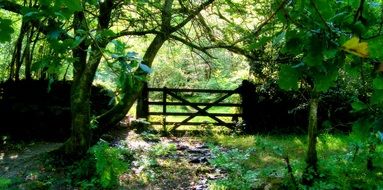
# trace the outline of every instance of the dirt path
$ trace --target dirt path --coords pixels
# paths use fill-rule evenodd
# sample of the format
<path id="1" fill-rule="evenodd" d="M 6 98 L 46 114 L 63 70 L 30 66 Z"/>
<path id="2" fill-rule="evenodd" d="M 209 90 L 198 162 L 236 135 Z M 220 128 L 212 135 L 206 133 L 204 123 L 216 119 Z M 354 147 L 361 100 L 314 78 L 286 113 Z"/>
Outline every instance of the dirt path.
<path id="1" fill-rule="evenodd" d="M 225 177 L 222 172 L 211 167 L 208 161 L 212 156 L 208 146 L 195 137 L 161 137 L 157 135 L 147 133 L 139 134 L 126 130 L 113 131 L 108 137 L 118 138 L 113 140 L 112 146 L 121 146 L 128 147 L 135 153 L 135 160 L 132 164 L 132 169 L 119 178 L 122 183 L 122 189 L 180 189 L 201 190 L 208 189 L 208 181 Z M 0 149 L 0 178 L 12 179 L 18 181 L 14 187 L 22 187 L 30 185 L 30 183 L 42 180 L 40 184 L 45 184 L 46 177 L 54 179 L 65 178 L 65 174 L 60 172 L 51 166 L 47 166 L 42 156 L 47 153 L 60 147 L 61 143 L 37 142 L 29 144 L 16 144 L 8 145 L 5 150 Z M 50 184 L 56 187 L 60 184 Z"/>
<path id="2" fill-rule="evenodd" d="M 132 131 L 130 131 L 122 142 L 126 143 L 128 147 L 138 153 L 139 157 L 133 164 L 132 172 L 126 175 L 127 189 L 186 189 L 201 190 L 208 189 L 208 181 L 224 177 L 224 174 L 220 171 L 211 167 L 208 161 L 212 156 L 208 146 L 196 138 L 190 137 L 162 137 L 146 140 L 145 141 L 145 136 L 139 135 Z M 149 180 L 145 181 L 148 176 Z"/>
<path id="3" fill-rule="evenodd" d="M 12 149 L 4 150 L 0 150 L 0 177 L 7 178 L 15 178 L 24 179 L 33 178 L 33 173 L 42 170 L 44 170 L 44 166 L 38 158 L 43 154 L 59 148 L 62 143 L 36 142 L 38 143 L 33 143 L 25 145 L 18 145 Z"/>

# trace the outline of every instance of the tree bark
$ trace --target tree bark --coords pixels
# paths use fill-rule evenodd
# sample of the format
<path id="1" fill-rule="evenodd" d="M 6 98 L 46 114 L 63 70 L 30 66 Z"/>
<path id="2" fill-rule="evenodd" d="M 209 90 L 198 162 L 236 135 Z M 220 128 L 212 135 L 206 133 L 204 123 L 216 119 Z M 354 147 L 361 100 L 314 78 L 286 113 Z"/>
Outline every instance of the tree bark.
<path id="1" fill-rule="evenodd" d="M 311 185 L 314 183 L 315 178 L 319 177 L 318 176 L 318 168 L 317 161 L 318 161 L 316 148 L 317 138 L 317 115 L 319 100 L 319 96 L 317 93 L 313 92 L 313 93 L 310 100 L 309 106 L 309 110 L 308 143 L 308 148 L 306 160 L 306 168 L 302 177 L 302 181 L 304 184 Z"/>
<path id="2" fill-rule="evenodd" d="M 19 74 L 22 62 L 21 56 L 22 54 L 22 43 L 24 38 L 27 31 L 27 25 L 25 21 L 23 19 L 22 24 L 20 30 L 20 32 L 17 40 L 16 41 L 15 47 L 10 65 L 10 69 L 9 80 L 19 80 Z"/>
<path id="3" fill-rule="evenodd" d="M 70 156 L 75 159 L 80 157 L 86 153 L 89 148 L 92 144 L 92 131 L 90 121 L 91 121 L 90 110 L 90 105 L 91 89 L 93 80 L 98 66 L 102 57 L 102 53 L 99 46 L 98 47 L 92 46 L 92 50 L 89 56 L 88 61 L 81 73 L 77 71 L 72 84 L 70 101 L 71 99 L 71 123 L 72 129 L 71 136 L 65 143 L 62 148 L 63 152 L 66 156 Z M 107 45 L 101 45 L 101 48 L 103 48 Z"/>
<path id="4" fill-rule="evenodd" d="M 72 84 L 70 101 L 71 99 L 71 125 L 72 129 L 71 136 L 64 144 L 61 148 L 59 152 L 63 152 L 66 157 L 70 157 L 73 159 L 81 158 L 85 154 L 92 144 L 92 135 L 90 111 L 90 106 L 91 88 L 95 75 L 103 54 L 102 50 L 103 50 L 109 42 L 104 39 L 98 41 L 93 39 L 90 50 L 88 50 L 88 45 L 89 41 L 84 40 L 77 48 L 73 50 L 73 57 L 77 59 L 74 62 L 74 79 Z M 104 0 L 100 5 L 100 14 L 98 18 L 98 22 L 99 24 L 97 32 L 101 32 L 108 27 L 113 4 L 113 0 Z M 74 14 L 73 27 L 75 31 L 80 29 L 85 31 L 88 29 L 84 12 L 78 12 Z"/>
<path id="5" fill-rule="evenodd" d="M 141 118 L 148 119 L 148 111 L 149 113 L 148 106 L 148 101 L 149 97 L 148 90 L 148 83 L 144 83 L 143 88 L 139 97 L 137 100 L 136 114 L 136 118 Z"/>
<path id="6" fill-rule="evenodd" d="M 32 26 L 30 30 L 29 29 L 29 34 L 27 39 L 26 42 L 25 49 L 24 47 L 23 59 L 25 63 L 25 78 L 26 80 L 30 80 L 32 79 L 31 72 L 32 59 L 31 48 L 32 39 L 34 35 L 34 31 Z"/>

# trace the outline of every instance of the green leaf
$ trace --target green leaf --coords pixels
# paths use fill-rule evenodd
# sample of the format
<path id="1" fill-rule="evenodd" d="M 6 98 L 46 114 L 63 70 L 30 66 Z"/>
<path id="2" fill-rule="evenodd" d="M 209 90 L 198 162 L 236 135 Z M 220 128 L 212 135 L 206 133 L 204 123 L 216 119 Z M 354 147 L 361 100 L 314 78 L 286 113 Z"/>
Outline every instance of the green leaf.
<path id="1" fill-rule="evenodd" d="M 379 90 L 383 90 L 383 77 L 380 76 L 376 77 L 373 81 L 373 88 Z"/>
<path id="2" fill-rule="evenodd" d="M 317 55 L 310 53 L 306 55 L 303 59 L 303 61 L 306 65 L 311 66 L 318 66 L 322 64 L 322 58 L 321 56 L 317 54 Z"/>
<path id="3" fill-rule="evenodd" d="M 350 6 L 354 9 L 356 10 L 356 8 L 357 10 L 360 5 L 360 1 L 348 0 L 350 1 L 347 1 L 349 5 Z"/>
<path id="4" fill-rule="evenodd" d="M 317 0 L 315 1 L 318 9 L 322 17 L 326 20 L 327 20 L 331 18 L 335 15 L 335 13 L 332 9 L 331 4 L 332 1 L 324 0 Z"/>
<path id="5" fill-rule="evenodd" d="M 50 6 L 48 5 L 50 5 L 52 1 L 50 0 L 39 0 L 40 5 Z"/>
<path id="6" fill-rule="evenodd" d="M 0 189 L 6 189 L 12 184 L 12 180 L 7 178 L 0 177 Z"/>
<path id="7" fill-rule="evenodd" d="M 60 30 L 52 30 L 54 31 L 50 31 L 47 35 L 48 40 L 50 40 L 54 41 L 58 40 L 59 36 L 60 38 L 61 32 Z"/>
<path id="8" fill-rule="evenodd" d="M 329 50 L 325 50 L 324 53 L 324 60 L 327 60 L 335 58 L 336 54 L 338 51 L 337 49 L 327 49 Z"/>
<path id="9" fill-rule="evenodd" d="M 152 73 L 152 69 L 146 65 L 141 63 L 140 62 L 139 66 L 143 71 L 149 74 Z"/>
<path id="10" fill-rule="evenodd" d="M 298 71 L 290 66 L 291 65 L 282 65 L 280 70 L 279 73 L 278 85 L 283 89 L 286 90 L 297 90 L 298 88 L 298 84 L 299 78 L 300 76 Z"/>
<path id="11" fill-rule="evenodd" d="M 354 111 L 358 112 L 359 111 L 363 110 L 367 108 L 367 105 L 359 100 L 356 101 L 351 104 L 351 105 Z"/>
<path id="12" fill-rule="evenodd" d="M 375 59 L 382 59 L 383 57 L 383 53 L 382 49 L 383 45 L 383 36 L 378 38 L 377 38 L 368 41 L 368 45 L 369 57 Z"/>
<path id="13" fill-rule="evenodd" d="M 64 1 L 66 5 L 70 10 L 74 12 L 78 11 L 82 11 L 83 10 L 81 2 L 81 0 L 66 0 Z"/>
<path id="14" fill-rule="evenodd" d="M 71 12 L 73 13 L 77 11 L 82 11 L 82 7 L 81 0 L 56 0 L 55 2 L 55 6 L 58 10 L 62 10 L 67 9 Z"/>
<path id="15" fill-rule="evenodd" d="M 0 43 L 10 41 L 11 39 L 11 35 L 13 34 L 14 30 L 11 25 L 12 25 L 12 20 L 8 19 L 4 19 L 0 18 Z"/>
<path id="16" fill-rule="evenodd" d="M 113 39 L 112 44 L 114 44 L 114 52 L 117 54 L 121 55 L 125 54 L 125 51 L 126 47 L 125 43 L 119 40 L 114 40 Z"/>
<path id="17" fill-rule="evenodd" d="M 371 96 L 371 98 L 370 102 L 373 104 L 378 104 L 383 103 L 383 90 L 375 90 Z"/>
<path id="18" fill-rule="evenodd" d="M 306 6 L 308 5 L 308 1 L 306 0 L 297 0 L 296 2 L 296 6 L 298 9 L 298 11 L 303 11 Z"/>
<path id="19" fill-rule="evenodd" d="M 373 126 L 371 121 L 367 119 L 362 119 L 360 120 L 359 120 L 353 124 L 352 129 L 351 136 L 356 140 L 364 141 L 370 137 L 370 130 L 372 127 Z"/>
<path id="20" fill-rule="evenodd" d="M 326 72 L 318 72 L 313 76 L 314 80 L 314 90 L 317 92 L 324 92 L 328 90 L 329 88 L 333 86 L 338 76 L 338 69 L 334 66 L 327 68 Z"/>
<path id="21" fill-rule="evenodd" d="M 358 21 L 356 22 L 352 25 L 350 25 L 350 29 L 352 30 L 354 34 L 361 35 L 365 33 L 366 29 L 366 28 L 361 21 Z"/>
<path id="22" fill-rule="evenodd" d="M 91 5 L 97 5 L 98 4 L 98 0 L 87 0 L 85 1 Z"/>
<path id="23" fill-rule="evenodd" d="M 276 35 L 276 38 L 275 36 L 272 42 L 274 46 L 278 46 L 279 45 L 283 42 L 285 38 L 286 32 L 282 32 L 278 35 Z"/>
<path id="24" fill-rule="evenodd" d="M 350 76 L 354 79 L 358 79 L 360 76 L 360 71 L 361 73 L 360 67 L 353 66 L 350 64 L 345 64 L 344 67 L 344 69 L 349 76 Z"/>
<path id="25" fill-rule="evenodd" d="M 285 47 L 281 50 L 284 52 L 289 54 L 296 55 L 301 54 L 303 51 L 303 46 L 305 45 L 305 41 L 307 37 L 306 34 L 306 33 L 295 31 L 297 30 L 289 30 L 291 31 L 287 31 L 285 37 L 285 42 L 286 40 Z"/>

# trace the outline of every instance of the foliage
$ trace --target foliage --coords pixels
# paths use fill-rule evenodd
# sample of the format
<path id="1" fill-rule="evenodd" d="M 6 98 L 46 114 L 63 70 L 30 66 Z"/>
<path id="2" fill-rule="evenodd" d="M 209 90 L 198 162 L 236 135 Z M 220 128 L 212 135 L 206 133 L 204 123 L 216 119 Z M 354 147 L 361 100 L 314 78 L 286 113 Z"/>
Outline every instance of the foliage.
<path id="1" fill-rule="evenodd" d="M 214 157 L 209 161 L 215 166 L 227 172 L 227 177 L 216 181 L 210 181 L 212 189 L 221 189 L 260 188 L 271 187 L 277 189 L 293 189 L 297 187 L 300 189 L 377 189 L 382 188 L 382 145 L 378 145 L 377 150 L 373 158 L 375 163 L 377 163 L 376 167 L 373 171 L 369 171 L 366 167 L 366 159 L 369 155 L 369 146 L 362 143 L 358 143 L 353 136 L 324 134 L 319 136 L 318 145 L 318 153 L 320 158 L 319 165 L 319 179 L 310 187 L 304 185 L 299 182 L 301 175 L 304 170 L 305 161 L 301 159 L 304 155 L 304 148 L 307 143 L 305 137 L 289 136 L 249 136 L 243 137 L 238 140 L 229 136 L 222 136 L 218 139 L 212 139 L 216 146 L 212 147 Z M 298 183 L 296 187 L 291 180 L 292 180 L 287 171 L 287 166 L 284 160 L 285 155 L 289 157 L 293 175 Z M 243 139 L 247 139 L 252 142 L 252 146 L 246 147 L 242 146 Z M 251 180 L 246 180 L 245 175 L 256 174 Z M 242 174 L 242 177 L 236 174 Z"/>
<path id="2" fill-rule="evenodd" d="M 248 74 L 248 68 L 247 64 L 243 58 L 237 55 L 226 52 L 222 50 L 215 50 L 212 54 L 217 59 L 213 59 L 206 57 L 201 57 L 191 54 L 189 49 L 183 47 L 179 44 L 169 44 L 169 48 L 162 50 L 158 56 L 158 60 L 153 66 L 154 73 L 149 77 L 149 85 L 156 87 L 183 88 L 196 88 L 219 89 L 234 89 L 238 87 L 242 79 L 246 78 Z"/>
<path id="3" fill-rule="evenodd" d="M 155 156 L 159 157 L 160 156 L 164 156 L 171 155 L 175 154 L 177 149 L 175 144 L 169 143 L 171 144 L 158 144 L 152 147 L 149 154 Z"/>
<path id="4" fill-rule="evenodd" d="M 12 24 L 12 20 L 8 19 L 6 19 L 0 18 L 0 29 L 1 27 L 0 34 L 0 43 L 8 41 L 11 39 L 11 35 L 14 31 L 14 30 L 11 25 Z"/>
<path id="5" fill-rule="evenodd" d="M 249 170 L 248 166 L 246 166 L 249 159 L 251 155 L 255 153 L 255 149 L 240 150 L 238 149 L 231 149 L 223 153 L 217 146 L 212 148 L 213 159 L 209 160 L 209 163 L 215 167 L 226 171 L 228 175 L 223 179 L 218 180 L 213 182 L 213 189 L 253 189 L 258 180 L 258 175 L 259 175 L 258 171 L 253 170 Z"/>
<path id="6" fill-rule="evenodd" d="M 101 186 L 104 188 L 110 188 L 118 185 L 119 181 L 119 175 L 128 170 L 130 165 L 124 160 L 124 156 L 126 156 L 126 154 L 130 155 L 131 153 L 124 149 L 109 147 L 108 143 L 100 141 L 99 143 L 91 148 L 91 152 L 94 154 L 96 162 L 96 172 L 100 181 Z"/>
<path id="7" fill-rule="evenodd" d="M 0 177 L 0 189 L 5 189 L 12 184 L 12 180 L 5 178 Z"/>

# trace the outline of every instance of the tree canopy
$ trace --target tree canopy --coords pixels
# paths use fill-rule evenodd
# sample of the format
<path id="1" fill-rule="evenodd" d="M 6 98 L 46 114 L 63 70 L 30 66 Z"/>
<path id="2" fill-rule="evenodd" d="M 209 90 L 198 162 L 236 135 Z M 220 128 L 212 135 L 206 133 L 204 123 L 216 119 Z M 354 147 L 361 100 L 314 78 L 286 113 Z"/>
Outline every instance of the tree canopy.
<path id="1" fill-rule="evenodd" d="M 310 175 L 317 176 L 316 138 L 318 134 L 317 125 L 317 111 L 320 104 L 321 95 L 335 88 L 347 90 L 353 93 L 351 105 L 360 118 L 354 125 L 356 136 L 362 139 L 374 137 L 382 138 L 383 75 L 383 53 L 380 49 L 383 45 L 383 4 L 381 0 L 337 1 L 315 0 L 261 0 L 256 2 L 245 0 L 227 0 L 223 1 L 207 0 L 162 0 L 99 0 L 0 0 L 0 47 L 2 51 L 0 59 L 0 76 L 10 81 L 40 79 L 52 81 L 59 80 L 71 80 L 71 120 L 72 134 L 60 151 L 65 155 L 81 156 L 86 153 L 93 142 L 107 127 L 115 124 L 125 116 L 139 96 L 149 73 L 153 72 L 155 59 L 163 46 L 176 46 L 182 54 L 189 53 L 194 56 L 209 69 L 214 65 L 229 72 L 215 75 L 229 76 L 231 71 L 240 72 L 243 67 L 228 67 L 229 61 L 223 58 L 227 51 L 237 55 L 230 57 L 238 62 L 246 60 L 250 68 L 251 79 L 256 83 L 261 84 L 276 82 L 282 90 L 291 91 L 301 90 L 309 93 L 309 144 L 307 158 L 307 171 L 314 171 Z M 97 74 L 101 72 L 101 65 L 105 65 L 115 82 L 116 99 L 111 109 L 97 116 L 91 116 L 90 107 L 91 87 Z M 159 68 L 153 76 L 151 80 L 165 80 L 174 67 L 171 63 L 159 62 Z M 180 76 L 195 72 L 189 69 L 187 64 L 177 63 Z M 307 176 L 307 183 L 312 183 L 310 176 Z M 195 80 L 195 76 L 185 81 Z"/>

